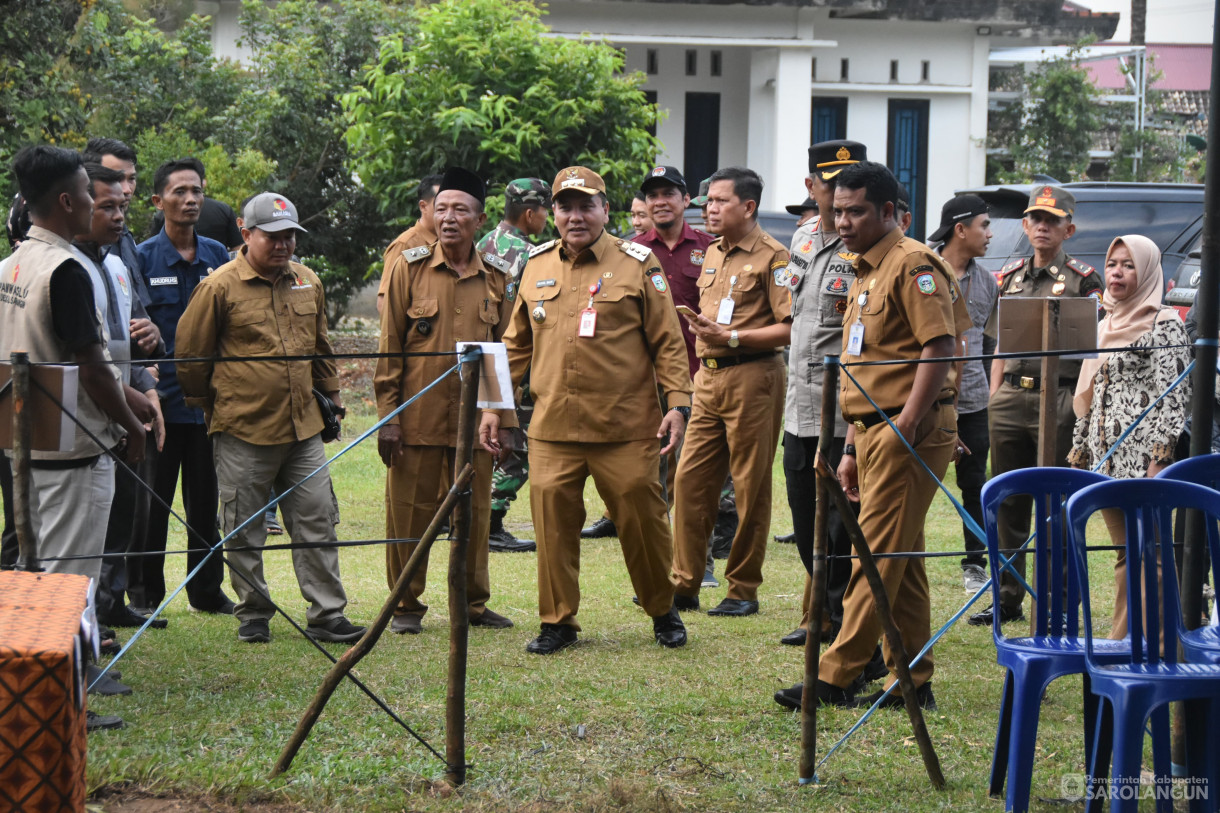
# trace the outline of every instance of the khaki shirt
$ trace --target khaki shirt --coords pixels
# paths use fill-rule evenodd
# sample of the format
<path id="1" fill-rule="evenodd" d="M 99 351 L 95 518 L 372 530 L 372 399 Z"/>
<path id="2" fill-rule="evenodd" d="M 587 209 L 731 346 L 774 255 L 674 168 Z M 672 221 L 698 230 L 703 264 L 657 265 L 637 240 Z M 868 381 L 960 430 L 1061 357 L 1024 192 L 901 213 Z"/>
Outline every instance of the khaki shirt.
<path id="1" fill-rule="evenodd" d="M 852 326 L 859 321 L 864 327 L 862 353 L 858 356 L 842 355 L 843 363 L 918 359 L 925 344 L 944 336 L 961 336 L 972 324 L 952 271 L 929 246 L 905 236 L 896 228 L 855 260 L 856 278 L 848 294 L 842 339 L 845 352 Z M 900 409 L 911 394 L 918 364 L 851 367 L 850 372 L 879 407 L 886 410 Z M 840 406 L 848 422 L 876 413 L 860 389 L 843 374 L 840 387 Z M 952 371 L 937 398 L 942 399 L 955 395 Z M 865 305 L 859 305 L 860 296 L 865 294 Z"/>
<path id="2" fill-rule="evenodd" d="M 662 418 L 657 395 L 658 382 L 667 395 L 667 407 L 690 405 L 692 389 L 681 328 L 660 263 L 645 247 L 614 238 L 604 231 L 593 244 L 572 257 L 557 240 L 537 248 L 523 271 L 520 290 L 504 337 L 514 386 L 530 371 L 530 390 L 536 404 L 527 437 L 548 441 L 571 442 L 619 442 L 654 438 Z M 593 337 L 578 336 L 581 313 L 590 303 L 589 287 L 602 283 L 593 300 L 598 319 Z M 534 317 L 539 307 L 546 314 L 540 321 Z"/>
<path id="3" fill-rule="evenodd" d="M 1012 296 L 1044 298 L 1094 296 L 1100 306 L 1103 287 L 1102 276 L 1092 266 L 1070 257 L 1062 250 L 1047 267 L 1035 268 L 1032 257 L 1012 262 L 1001 269 L 1000 298 Z M 1006 375 L 1041 377 L 1041 357 L 1034 358 L 1006 360 L 1004 371 Z M 1057 372 L 1061 381 L 1075 383 L 1081 369 L 1081 360 L 1060 357 Z M 989 335 L 998 336 L 998 309 L 988 322 Z"/>
<path id="4" fill-rule="evenodd" d="M 421 219 L 408 229 L 399 235 L 387 248 L 383 256 L 383 271 L 377 292 L 379 297 L 385 295 L 389 286 L 394 267 L 407 249 L 431 245 L 438 241 L 438 235 L 433 231 L 432 224 Z"/>
<path id="5" fill-rule="evenodd" d="M 431 352 L 454 353 L 457 341 L 498 342 L 506 325 L 512 302 L 506 298 L 508 275 L 484 264 L 471 245 L 471 260 L 460 276 L 447 264 L 439 244 L 406 250 L 387 291 L 381 318 L 379 353 L 397 355 L 378 359 L 373 383 L 379 418 L 384 417 L 456 364 L 454 355 L 411 357 L 402 354 Z M 456 446 L 461 385 L 458 375 L 451 375 L 389 422 L 400 425 L 404 444 L 416 446 Z M 501 411 L 503 426 L 516 426 L 514 410 Z"/>
<path id="6" fill-rule="evenodd" d="M 734 302 L 731 321 L 723 326 L 731 331 L 765 327 L 791 320 L 789 288 L 777 280 L 776 272 L 788 266 L 789 252 L 756 223 L 754 228 L 737 245 L 727 246 L 723 237 L 716 239 L 706 250 L 702 273 L 697 283 L 700 293 L 700 313 L 711 321 L 718 322 L 722 299 L 731 298 Z M 761 352 L 755 349 L 709 346 L 701 340 L 696 339 L 696 353 L 699 358 L 721 358 Z"/>
<path id="7" fill-rule="evenodd" d="M 247 261 L 247 248 L 243 247 L 234 259 L 200 281 L 177 327 L 176 348 L 177 358 L 321 355 L 333 355 L 327 332 L 324 292 L 319 278 L 304 265 L 293 263 L 273 281 L 266 280 Z M 323 430 L 323 420 L 312 389 L 332 394 L 340 389 L 334 360 L 326 358 L 309 361 L 178 362 L 178 375 L 188 405 L 203 408 L 210 435 L 221 431 L 255 445 L 272 445 L 309 439 Z"/>

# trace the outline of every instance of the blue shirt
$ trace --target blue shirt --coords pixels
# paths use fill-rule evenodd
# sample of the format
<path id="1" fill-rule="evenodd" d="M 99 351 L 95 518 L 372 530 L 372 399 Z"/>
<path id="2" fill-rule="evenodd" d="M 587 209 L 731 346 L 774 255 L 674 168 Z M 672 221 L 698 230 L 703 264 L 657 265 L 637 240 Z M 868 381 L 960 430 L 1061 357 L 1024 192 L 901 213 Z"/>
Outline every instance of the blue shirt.
<path id="1" fill-rule="evenodd" d="M 196 234 L 196 260 L 189 264 L 173 245 L 164 230 L 137 247 L 150 300 L 147 310 L 151 319 L 160 330 L 170 357 L 174 356 L 177 325 L 198 283 L 214 270 L 229 262 L 227 249 L 217 241 Z M 157 389 L 161 397 L 163 414 L 167 423 L 186 423 L 203 424 L 203 410 L 186 406 L 173 362 L 161 362 Z"/>

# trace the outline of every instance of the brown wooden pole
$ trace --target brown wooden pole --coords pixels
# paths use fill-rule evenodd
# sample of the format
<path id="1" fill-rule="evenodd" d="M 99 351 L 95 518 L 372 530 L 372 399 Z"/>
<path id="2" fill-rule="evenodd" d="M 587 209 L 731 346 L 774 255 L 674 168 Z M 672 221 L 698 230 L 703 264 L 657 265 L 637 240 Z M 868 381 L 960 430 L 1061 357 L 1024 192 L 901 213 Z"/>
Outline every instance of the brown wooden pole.
<path id="1" fill-rule="evenodd" d="M 27 408 L 31 395 L 31 371 L 28 352 L 12 352 L 11 357 L 12 409 L 13 419 L 13 457 L 12 461 L 14 514 L 19 550 L 17 569 L 32 572 L 41 570 L 38 559 L 38 541 L 33 528 L 30 508 L 32 431 L 30 414 Z"/>
<path id="2" fill-rule="evenodd" d="M 466 466 L 459 474 L 403 569 L 392 591 L 375 619 L 368 625 L 364 634 L 329 670 L 311 703 L 285 746 L 270 775 L 274 777 L 287 770 L 337 687 L 363 657 L 369 653 L 392 618 L 394 610 L 407 593 L 411 582 L 422 563 L 426 561 L 433 543 L 458 501 L 461 493 L 467 489 L 474 476 L 473 466 Z"/>
<path id="3" fill-rule="evenodd" d="M 467 600 L 467 554 L 470 542 L 472 511 L 471 488 L 464 488 L 457 505 L 455 533 L 451 542 L 448 576 L 448 588 L 450 619 L 450 644 L 446 701 L 446 779 L 452 787 L 464 783 L 466 774 L 465 737 L 465 689 L 468 653 L 469 619 Z M 482 355 L 477 349 L 470 349 L 461 364 L 462 385 L 458 416 L 458 431 L 455 466 L 471 467 L 477 441 L 476 434 L 481 411 L 477 404 Z"/>
<path id="4" fill-rule="evenodd" d="M 914 684 L 909 671 L 908 656 L 903 646 L 900 634 L 893 620 L 889 599 L 872 555 L 847 496 L 843 492 L 837 477 L 824 458 L 818 457 L 818 473 L 834 484 L 827 488 L 839 511 L 858 558 L 861 568 L 871 588 L 876 606 L 876 612 L 882 623 L 895 664 L 898 682 L 902 690 L 904 702 L 928 775 L 935 788 L 944 789 L 945 780 L 919 705 Z"/>
<path id="5" fill-rule="evenodd" d="M 801 754 L 798 777 L 800 784 L 810 784 L 816 780 L 817 697 L 815 688 L 820 666 L 820 640 L 825 600 L 828 514 L 829 510 L 828 481 L 819 471 L 816 477 L 816 495 L 812 566 L 810 575 L 812 586 L 809 613 L 809 627 L 806 637 L 801 715 Z M 827 357 L 824 364 L 818 455 L 828 461 L 834 433 L 839 371 L 838 358 Z"/>

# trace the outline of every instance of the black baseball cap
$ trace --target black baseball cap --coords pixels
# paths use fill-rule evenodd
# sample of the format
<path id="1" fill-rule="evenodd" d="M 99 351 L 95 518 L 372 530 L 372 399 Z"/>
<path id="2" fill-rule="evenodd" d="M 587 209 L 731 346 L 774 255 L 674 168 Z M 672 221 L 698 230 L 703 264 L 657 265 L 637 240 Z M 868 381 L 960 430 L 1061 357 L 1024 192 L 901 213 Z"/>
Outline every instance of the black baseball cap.
<path id="1" fill-rule="evenodd" d="M 945 240 L 956 223 L 968 221 L 981 214 L 986 214 L 989 210 L 988 204 L 979 196 L 975 194 L 963 194 L 950 199 L 942 206 L 940 227 L 928 237 L 930 242 L 939 242 Z"/>
<path id="2" fill-rule="evenodd" d="M 640 185 L 640 191 L 645 193 L 651 188 L 664 184 L 676 186 L 685 193 L 687 188 L 684 178 L 679 170 L 672 166 L 655 166 L 646 176 Z"/>
<path id="3" fill-rule="evenodd" d="M 787 212 L 795 216 L 799 217 L 807 211 L 816 210 L 818 209 L 817 203 L 811 197 L 807 197 L 803 203 L 795 205 L 787 205 L 785 208 Z"/>

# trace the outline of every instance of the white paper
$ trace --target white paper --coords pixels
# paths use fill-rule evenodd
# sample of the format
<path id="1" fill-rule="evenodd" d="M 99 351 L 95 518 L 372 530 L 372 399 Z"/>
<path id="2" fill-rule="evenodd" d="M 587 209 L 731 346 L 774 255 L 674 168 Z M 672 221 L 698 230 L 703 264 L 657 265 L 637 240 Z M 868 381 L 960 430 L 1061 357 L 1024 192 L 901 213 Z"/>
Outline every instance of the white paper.
<path id="1" fill-rule="evenodd" d="M 484 409 L 511 409 L 515 407 L 505 344 L 498 342 L 457 342 L 457 350 L 460 354 L 467 347 L 478 347 L 483 351 L 477 406 Z"/>

